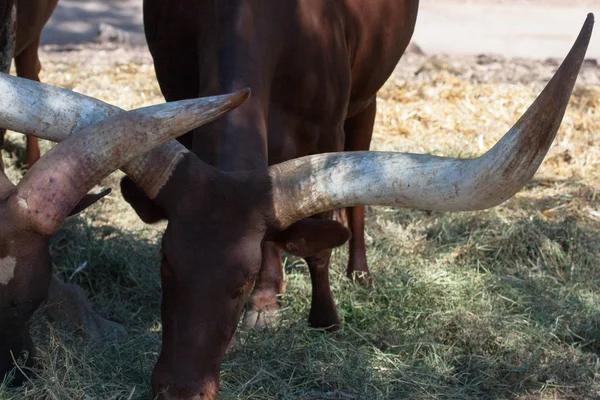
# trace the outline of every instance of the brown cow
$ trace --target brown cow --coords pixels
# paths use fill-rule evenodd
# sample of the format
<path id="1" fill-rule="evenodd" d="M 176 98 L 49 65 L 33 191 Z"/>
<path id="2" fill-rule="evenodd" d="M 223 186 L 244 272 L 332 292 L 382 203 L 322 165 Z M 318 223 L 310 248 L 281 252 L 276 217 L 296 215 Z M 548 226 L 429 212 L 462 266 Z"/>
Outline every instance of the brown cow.
<path id="1" fill-rule="evenodd" d="M 325 152 L 369 150 L 376 109 L 376 93 L 390 75 L 407 46 L 413 33 L 418 7 L 418 0 L 328 1 L 282 1 L 275 4 L 236 0 L 179 1 L 176 6 L 166 0 L 144 0 L 145 31 L 161 88 L 166 99 L 185 99 L 200 93 L 217 93 L 228 87 L 250 86 L 254 94 L 242 110 L 188 136 L 183 141 L 202 160 L 222 170 L 231 171 L 261 168 L 297 157 Z M 277 296 L 284 288 L 280 250 L 272 241 L 265 241 L 262 246 L 262 265 L 245 320 L 247 324 L 263 325 L 267 316 L 279 308 Z M 340 322 L 329 285 L 328 271 L 331 249 L 323 249 L 305 257 L 311 275 L 312 299 L 308 320 L 311 326 L 319 328 L 337 328 Z M 364 206 L 347 208 L 350 235 L 347 275 L 352 278 L 368 274 L 364 236 Z M 134 188 L 126 178 L 122 186 L 125 198 L 135 202 L 134 207 L 147 222 L 156 221 L 163 213 L 157 211 L 152 218 L 142 207 Z M 331 219 L 332 213 L 328 212 L 316 218 Z"/>
<path id="2" fill-rule="evenodd" d="M 39 61 L 37 57 L 37 48 L 40 30 L 56 3 L 51 1 L 37 1 L 19 0 L 17 12 L 12 1 L 6 1 L 0 7 L 0 71 L 8 73 L 13 59 L 15 45 L 21 50 L 16 60 L 19 75 L 35 80 L 39 71 Z M 85 333 L 92 337 L 98 337 L 103 336 L 107 333 L 117 333 L 123 337 L 126 333 L 121 326 L 105 319 L 94 312 L 83 290 L 78 285 L 66 284 L 54 275 L 51 280 L 47 299 L 46 314 L 53 320 L 78 330 L 82 328 Z M 37 138 L 31 136 L 27 138 L 28 159 L 32 162 L 40 155 L 37 150 Z M 85 197 L 81 204 L 83 209 L 85 204 L 90 204 L 109 192 L 105 192 L 98 195 Z M 18 30 L 15 30 L 15 18 L 18 13 L 21 22 Z M 0 149 L 4 138 L 4 129 L 0 129 Z M 3 169 L 2 157 L 0 155 L 0 170 Z M 34 38 L 27 41 L 23 38 Z M 32 158 L 34 154 L 38 155 Z"/>
<path id="3" fill-rule="evenodd" d="M 15 29 L 15 14 L 14 10 L 15 0 L 5 0 L 3 5 L 0 5 L 0 21 L 7 21 L 12 11 L 12 24 L 0 23 L 0 42 L 0 47 L 11 53 L 11 56 L 6 55 L 0 58 L 7 60 L 0 67 L 0 72 L 9 72 L 11 58 L 14 57 L 17 76 L 33 80 L 39 81 L 39 74 L 41 70 L 41 65 L 38 55 L 38 50 L 42 29 L 49 19 L 57 5 L 58 0 L 16 0 L 16 33 Z M 31 167 L 40 157 L 40 151 L 37 138 L 28 135 L 26 142 L 26 164 Z M 3 143 L 4 132 L 0 130 L 0 149 Z M 11 46 L 5 45 L 10 41 L 15 41 Z"/>
<path id="4" fill-rule="evenodd" d="M 591 36 L 593 17 L 590 13 L 573 48 L 548 85 L 524 115 L 492 149 L 477 159 L 457 159 L 413 154 L 364 152 L 323 154 L 294 159 L 271 167 L 239 172 L 226 172 L 210 166 L 174 141 L 153 153 L 161 155 L 138 167 L 127 166 L 124 170 L 148 195 L 169 220 L 163 239 L 161 274 L 163 285 L 162 317 L 163 321 L 163 346 L 153 374 L 153 392 L 162 399 L 215 399 L 218 391 L 220 362 L 234 331 L 244 303 L 260 271 L 262 254 L 261 245 L 266 240 L 275 242 L 287 250 L 303 256 L 344 241 L 345 235 L 338 225 L 329 221 L 305 219 L 310 216 L 338 208 L 356 205 L 379 204 L 428 210 L 451 211 L 484 209 L 503 202 L 519 190 L 533 175 L 543 159 L 559 127 Z M 62 98 L 69 107 L 36 108 L 36 119 L 25 119 L 10 123 L 11 129 L 56 140 L 64 139 L 70 130 L 62 126 L 80 125 L 80 114 L 96 121 L 119 110 L 76 94 Z M 231 27 L 235 31 L 247 26 L 239 24 Z"/>
<path id="5" fill-rule="evenodd" d="M 0 379 L 13 368 L 13 356 L 19 358 L 23 350 L 29 354 L 28 364 L 32 363 L 34 351 L 28 328 L 30 317 L 47 294 L 51 275 L 51 263 L 48 247 L 49 240 L 69 214 L 77 213 L 99 197 L 85 198 L 87 191 L 106 176 L 130 160 L 212 119 L 242 103 L 247 97 L 247 91 L 233 95 L 184 101 L 146 108 L 122 114 L 93 125 L 84 119 L 88 126 L 78 135 L 74 135 L 51 150 L 34 165 L 15 187 L 0 169 Z M 0 74 L 0 91 L 2 95 L 0 114 L 3 128 L 12 128 L 12 119 L 28 121 L 39 115 L 38 110 L 46 108 L 61 109 L 60 93 L 27 90 L 27 84 L 40 85 L 34 82 Z M 51 119 L 52 129 L 61 129 L 64 135 L 82 128 L 76 123 L 67 127 Z M 152 160 L 153 153 L 131 165 L 143 169 L 144 160 Z M 17 373 L 14 384 L 20 384 L 25 377 Z"/>

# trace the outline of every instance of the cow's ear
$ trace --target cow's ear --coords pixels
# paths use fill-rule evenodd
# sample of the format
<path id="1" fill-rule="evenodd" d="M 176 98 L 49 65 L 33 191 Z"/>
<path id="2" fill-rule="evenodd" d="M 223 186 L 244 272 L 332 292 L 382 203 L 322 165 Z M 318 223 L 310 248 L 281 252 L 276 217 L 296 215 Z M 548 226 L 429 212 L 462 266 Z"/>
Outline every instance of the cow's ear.
<path id="1" fill-rule="evenodd" d="M 334 248 L 342 245 L 350 238 L 350 232 L 341 223 L 331 220 L 322 220 L 310 218 L 306 218 L 295 223 L 286 229 L 270 235 L 269 240 L 274 242 L 283 250 L 290 254 L 302 257 L 312 256 L 323 250 Z"/>
<path id="2" fill-rule="evenodd" d="M 128 177 L 124 177 L 121 181 L 120 185 L 122 194 L 124 198 L 132 207 L 142 221 L 149 224 L 158 222 L 168 218 L 163 208 L 157 205 L 147 196 L 145 192 L 141 189 Z"/>
<path id="3" fill-rule="evenodd" d="M 79 202 L 71 211 L 69 215 L 70 216 L 76 215 L 110 193 L 112 189 L 108 188 L 96 194 L 88 194 L 83 197 Z"/>

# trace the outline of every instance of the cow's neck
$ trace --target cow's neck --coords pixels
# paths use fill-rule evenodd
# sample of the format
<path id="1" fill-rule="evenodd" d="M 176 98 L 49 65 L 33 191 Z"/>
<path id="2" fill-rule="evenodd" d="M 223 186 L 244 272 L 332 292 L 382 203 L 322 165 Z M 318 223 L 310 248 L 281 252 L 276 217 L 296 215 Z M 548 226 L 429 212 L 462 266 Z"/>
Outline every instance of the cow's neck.
<path id="1" fill-rule="evenodd" d="M 267 143 L 266 108 L 256 97 L 252 97 L 244 105 L 218 120 L 199 130 L 194 133 L 193 150 L 201 159 L 218 168 L 225 171 L 237 171 L 266 168 L 267 164 Z M 225 89 L 221 93 L 233 91 L 239 88 Z"/>
<path id="2" fill-rule="evenodd" d="M 256 10 L 252 8 L 251 2 L 237 0 L 221 1 L 204 1 L 205 12 L 218 13 L 217 18 L 210 18 L 213 22 L 220 21 L 218 27 L 208 23 L 200 25 L 198 53 L 200 75 L 201 95 L 227 93 L 250 87 L 252 91 L 250 99 L 242 106 L 195 133 L 193 151 L 203 159 L 222 170 L 233 171 L 263 168 L 267 166 L 267 121 L 270 75 L 272 68 L 270 64 L 275 55 L 268 51 L 264 42 L 250 39 L 261 30 L 260 21 L 253 21 L 257 16 Z M 239 26 L 253 26 L 252 32 L 240 31 Z M 273 43 L 268 43 L 268 47 L 272 47 Z"/>

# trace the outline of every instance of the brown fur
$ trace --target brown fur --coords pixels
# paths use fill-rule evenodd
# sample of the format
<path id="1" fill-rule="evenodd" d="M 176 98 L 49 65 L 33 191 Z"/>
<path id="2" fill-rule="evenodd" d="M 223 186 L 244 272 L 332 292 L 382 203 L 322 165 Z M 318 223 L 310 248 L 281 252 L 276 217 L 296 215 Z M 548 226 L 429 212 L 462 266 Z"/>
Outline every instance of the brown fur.
<path id="1" fill-rule="evenodd" d="M 14 367 L 12 355 L 17 359 L 23 355 L 27 355 L 27 365 L 32 365 L 35 353 L 29 333 L 29 319 L 47 295 L 51 277 L 51 262 L 48 245 L 51 236 L 38 231 L 18 204 L 19 200 L 14 186 L 6 177 L 2 169 L 0 169 L 0 259 L 15 259 L 14 277 L 10 274 L 7 284 L 0 282 L 0 380 Z M 112 329 L 114 325 L 91 313 L 86 297 L 73 285 L 65 285 L 55 279 L 54 284 L 53 299 L 68 302 L 64 306 L 49 304 L 51 318 L 73 325 L 72 321 L 78 319 L 86 322 L 83 326 L 89 334 L 98 336 L 103 333 L 99 329 Z M 105 191 L 98 195 L 85 196 L 73 211 L 77 213 L 109 193 Z M 11 383 L 19 386 L 25 378 L 19 369 Z M 65 310 L 69 307 L 77 307 L 65 319 L 60 310 Z"/>
<path id="2" fill-rule="evenodd" d="M 305 155 L 323 152 L 368 149 L 374 120 L 376 92 L 388 78 L 412 37 L 418 6 L 418 0 L 371 0 L 314 1 L 286 0 L 272 2 L 245 0 L 144 0 L 145 30 L 161 88 L 168 101 L 233 91 L 249 86 L 253 95 L 245 105 L 182 140 L 200 159 L 186 155 L 153 203 L 125 179 L 123 196 L 150 221 L 166 216 L 170 222 L 163 238 L 162 283 L 163 348 L 153 374 L 153 391 L 163 399 L 214 399 L 217 394 L 221 359 L 233 335 L 242 308 L 257 278 L 255 298 L 268 308 L 268 297 L 282 289 L 279 252 L 281 248 L 307 258 L 313 284 L 313 303 L 308 321 L 321 328 L 340 325 L 328 281 L 329 248 L 342 244 L 348 237 L 347 230 L 324 215 L 307 225 L 301 221 L 283 230 L 274 223 L 270 183 L 263 172 L 268 165 Z M 350 272 L 367 270 L 363 236 L 364 211 L 357 207 L 348 214 L 352 234 Z"/>

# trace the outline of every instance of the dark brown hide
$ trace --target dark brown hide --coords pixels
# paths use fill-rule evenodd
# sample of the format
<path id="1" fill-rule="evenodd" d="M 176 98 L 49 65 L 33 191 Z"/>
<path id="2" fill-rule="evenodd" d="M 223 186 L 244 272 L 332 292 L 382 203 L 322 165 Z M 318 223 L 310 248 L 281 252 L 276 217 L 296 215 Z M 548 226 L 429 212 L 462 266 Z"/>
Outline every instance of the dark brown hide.
<path id="1" fill-rule="evenodd" d="M 32 366 L 35 354 L 35 350 L 29 334 L 29 318 L 46 297 L 51 275 L 51 261 L 48 249 L 50 235 L 39 234 L 28 222 L 9 202 L 9 198 L 14 192 L 14 186 L 5 179 L 5 174 L 0 170 L 0 331 L 0 380 L 14 368 L 13 359 L 18 360 L 21 356 L 26 359 L 25 365 Z M 71 213 L 78 213 L 109 193 L 110 189 L 95 195 L 87 195 Z M 22 385 L 24 377 L 20 370 L 15 370 L 15 375 L 10 385 Z M 80 303 L 83 307 L 87 304 L 84 297 Z"/>
<path id="2" fill-rule="evenodd" d="M 34 347 L 29 334 L 29 319 L 35 310 L 45 298 L 51 275 L 51 264 L 48 249 L 48 242 L 49 238 L 27 229 L 22 229 L 23 222 L 7 205 L 6 198 L 0 195 L 0 219 L 2 226 L 0 233 L 0 266 L 2 270 L 0 280 L 0 379 L 14 367 L 13 358 L 27 357 L 27 366 L 33 365 Z M 15 377 L 11 384 L 20 385 L 24 378 L 20 371 L 15 371 Z M 12 264 L 15 277 L 11 277 L 9 270 Z"/>
<path id="3" fill-rule="evenodd" d="M 14 55 L 16 71 L 18 76 L 32 80 L 39 81 L 39 73 L 41 69 L 41 64 L 38 55 L 38 49 L 41 36 L 41 32 L 44 26 L 49 19 L 57 5 L 58 0 L 16 0 L 16 41 L 14 51 Z M 40 152 L 37 139 L 28 135 L 26 149 L 26 161 L 27 165 L 31 166 L 40 158 Z M 10 10 L 15 0 L 4 1 L 0 8 L 0 27 L 6 25 L 1 22 L 6 21 L 8 14 L 7 10 Z M 0 55 L 8 45 L 6 36 L 0 33 Z M 1 148 L 5 132 L 0 132 L 0 146 Z"/>
<path id="4" fill-rule="evenodd" d="M 391 73 L 412 37 L 418 6 L 418 0 L 376 0 L 314 1 L 286 0 L 273 2 L 232 0 L 144 0 L 145 30 L 161 88 L 168 101 L 233 90 L 249 86 L 253 96 L 244 106 L 225 117 L 197 130 L 183 141 L 201 159 L 218 168 L 213 171 L 189 155 L 178 167 L 155 201 L 170 222 L 163 239 L 162 286 L 163 347 L 153 375 L 154 393 L 165 399 L 212 399 L 216 397 L 221 359 L 233 334 L 244 302 L 257 279 L 257 292 L 278 293 L 282 286 L 278 246 L 307 257 L 314 288 L 310 320 L 313 325 L 323 327 L 337 326 L 339 321 L 327 279 L 330 248 L 343 243 L 348 235 L 340 224 L 316 219 L 311 227 L 299 225 L 282 232 L 271 221 L 267 179 L 248 182 L 243 173 L 226 175 L 222 171 L 265 169 L 268 165 L 308 154 L 368 149 L 374 119 L 376 93 Z M 364 212 L 360 207 L 351 211 L 350 226 L 354 238 L 351 243 L 351 271 L 367 271 L 362 228 Z M 122 186 L 126 197 L 147 221 L 159 219 L 161 215 L 152 215 L 157 209 L 126 180 Z M 333 234 L 314 236 L 314 230 Z"/>
<path id="5" fill-rule="evenodd" d="M 35 350 L 29 334 L 29 318 L 46 297 L 51 276 L 51 261 L 48 249 L 48 244 L 51 236 L 37 231 L 31 223 L 15 205 L 15 186 L 9 181 L 0 167 L 0 336 L 0 381 L 14 368 L 13 359 L 17 360 L 23 356 L 26 361 L 25 366 L 33 365 Z M 74 214 L 81 211 L 109 193 L 109 189 L 96 195 L 86 195 L 71 213 Z M 15 370 L 15 375 L 10 385 L 21 385 L 25 377 L 20 370 Z"/>

